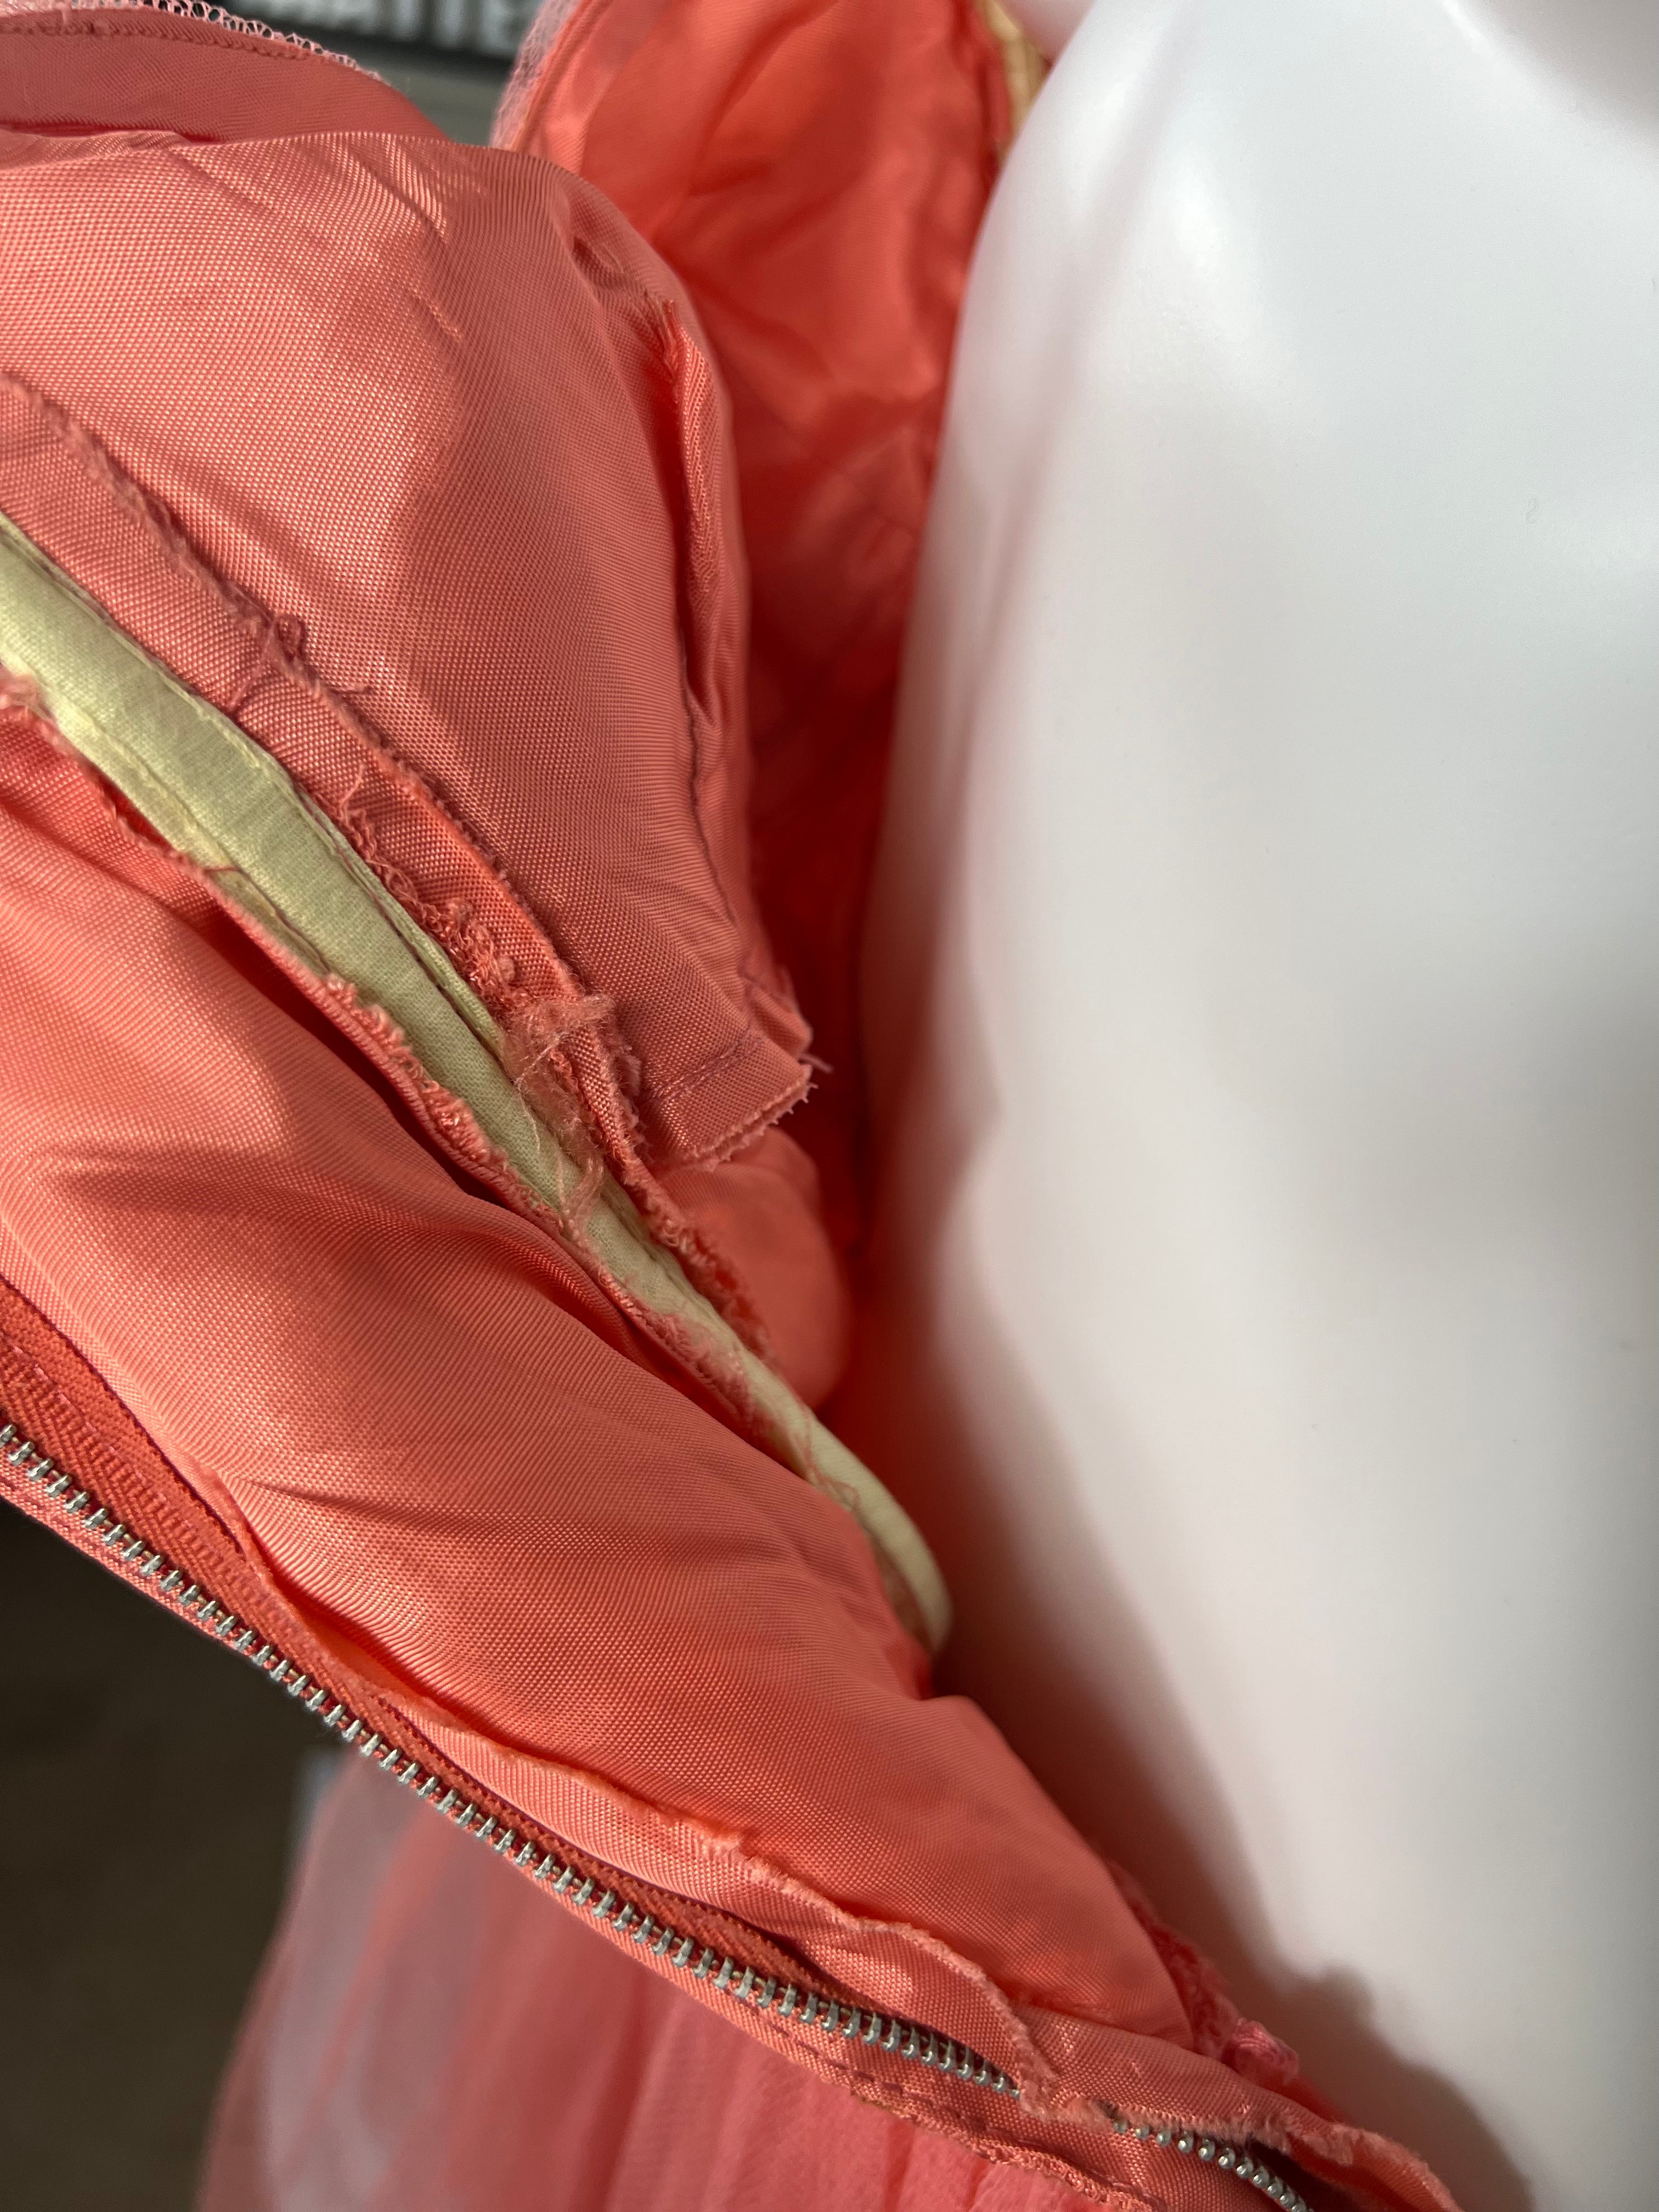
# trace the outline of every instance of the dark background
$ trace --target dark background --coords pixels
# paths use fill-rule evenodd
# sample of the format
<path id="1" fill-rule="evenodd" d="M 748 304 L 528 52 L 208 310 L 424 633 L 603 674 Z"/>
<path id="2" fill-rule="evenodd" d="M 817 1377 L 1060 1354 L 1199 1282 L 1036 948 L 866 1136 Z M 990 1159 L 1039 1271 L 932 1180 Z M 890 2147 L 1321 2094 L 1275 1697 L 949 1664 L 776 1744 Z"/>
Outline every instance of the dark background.
<path id="1" fill-rule="evenodd" d="M 8 1506 L 0 1504 L 0 2202 L 11 2212 L 185 2212 L 214 2087 L 277 1909 L 305 1783 L 327 1757 L 319 1725 L 249 1668 Z"/>

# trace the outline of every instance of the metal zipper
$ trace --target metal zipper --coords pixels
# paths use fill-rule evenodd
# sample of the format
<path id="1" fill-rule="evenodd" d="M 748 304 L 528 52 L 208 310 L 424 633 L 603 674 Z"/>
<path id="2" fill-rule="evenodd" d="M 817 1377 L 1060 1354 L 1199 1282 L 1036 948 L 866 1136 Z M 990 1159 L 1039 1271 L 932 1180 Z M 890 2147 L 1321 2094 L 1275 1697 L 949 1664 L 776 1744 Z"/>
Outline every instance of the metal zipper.
<path id="1" fill-rule="evenodd" d="M 1018 2098 L 1018 2084 L 971 2048 L 906 2019 L 846 2004 L 789 1981 L 784 1984 L 644 1911 L 611 1887 L 503 1825 L 368 1723 L 168 1558 L 120 1521 L 70 1473 L 4 1419 L 0 1442 L 9 1464 L 148 1584 L 154 1596 L 256 1667 L 329 1729 L 455 1825 L 540 1883 L 675 1968 L 775 2017 L 878 2049 L 1006 2097 Z"/>
<path id="2" fill-rule="evenodd" d="M 1190 2156 L 1245 2181 L 1287 2212 L 1311 2212 L 1300 2193 L 1242 2147 L 1234 2146 L 1176 2123 L 1136 2123 L 1120 2113 L 1112 2119 L 1113 2131 Z"/>
<path id="3" fill-rule="evenodd" d="M 329 1729 L 453 1823 L 533 1879 L 671 1966 L 777 2019 L 875 2048 L 1012 2100 L 1020 2096 L 1018 2082 L 969 2047 L 902 2017 L 854 2006 L 765 1974 L 642 1911 L 616 1889 L 497 1821 L 398 1745 L 387 1740 L 167 1557 L 111 1514 L 97 1497 L 18 1429 L 0 1410 L 0 1452 L 21 1477 L 150 1586 L 150 1594 L 256 1667 Z M 1310 2212 L 1301 2195 L 1245 2151 L 1176 2122 L 1150 2123 L 1114 2115 L 1114 2130 L 1231 2172 L 1289 2212 Z"/>

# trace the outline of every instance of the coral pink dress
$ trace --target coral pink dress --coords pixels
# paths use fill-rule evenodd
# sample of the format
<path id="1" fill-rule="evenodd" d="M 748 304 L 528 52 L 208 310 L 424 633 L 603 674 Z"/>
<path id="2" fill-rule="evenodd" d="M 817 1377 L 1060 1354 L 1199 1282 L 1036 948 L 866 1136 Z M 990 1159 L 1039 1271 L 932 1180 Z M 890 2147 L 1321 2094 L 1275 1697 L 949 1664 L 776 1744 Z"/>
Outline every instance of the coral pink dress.
<path id="1" fill-rule="evenodd" d="M 869 1182 L 852 977 L 905 614 L 958 297 L 1008 117 L 998 48 L 963 0 L 577 0 L 532 34 L 492 150 L 456 147 L 368 74 L 236 24 L 135 6 L 0 17 L 0 1470 L 8 1498 L 266 1674 L 378 1768 L 331 1800 L 234 2071 L 206 2185 L 212 2207 L 755 2204 L 1239 2207 L 1258 2198 L 1445 2212 L 1447 2196 L 1412 2155 L 1340 2117 L 1060 1814 L 974 1705 L 930 1689 L 947 1603 L 896 1468 L 866 1470 L 810 1412 L 838 1373 Z"/>

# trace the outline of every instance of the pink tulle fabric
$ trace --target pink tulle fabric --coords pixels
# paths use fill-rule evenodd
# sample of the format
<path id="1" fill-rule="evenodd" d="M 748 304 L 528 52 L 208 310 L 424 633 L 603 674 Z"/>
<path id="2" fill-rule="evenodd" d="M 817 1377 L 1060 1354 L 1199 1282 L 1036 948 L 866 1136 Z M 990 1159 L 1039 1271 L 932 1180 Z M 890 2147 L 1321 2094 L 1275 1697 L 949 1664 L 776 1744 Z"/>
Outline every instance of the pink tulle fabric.
<path id="1" fill-rule="evenodd" d="M 986 2161 L 806 2074 L 635 1966 L 369 1768 L 352 1761 L 325 1796 L 222 2094 L 198 2212 L 1059 2212 L 1085 2201 L 1050 2179 Z"/>

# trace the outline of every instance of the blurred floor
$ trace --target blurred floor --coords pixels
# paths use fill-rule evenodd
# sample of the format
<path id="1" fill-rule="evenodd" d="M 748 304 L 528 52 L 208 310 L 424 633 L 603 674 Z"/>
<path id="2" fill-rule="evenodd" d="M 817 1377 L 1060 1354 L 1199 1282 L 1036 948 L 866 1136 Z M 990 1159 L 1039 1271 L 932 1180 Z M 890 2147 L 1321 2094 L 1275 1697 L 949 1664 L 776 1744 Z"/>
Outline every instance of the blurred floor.
<path id="1" fill-rule="evenodd" d="M 8 1507 L 0 1505 L 0 2202 L 11 2212 L 186 2212 L 213 2089 L 262 1951 L 277 1915 L 302 1764 L 321 1741 L 318 1725 L 251 1669 Z"/>
<path id="2" fill-rule="evenodd" d="M 278 1910 L 292 1836 L 326 1772 L 320 1729 L 250 1669 L 4 1505 L 0 1505 L 0 2204 L 8 2212 L 189 2212 L 201 2142 L 220 2069 Z M 485 143 L 505 66 L 321 37 L 387 79 L 457 139 Z"/>

